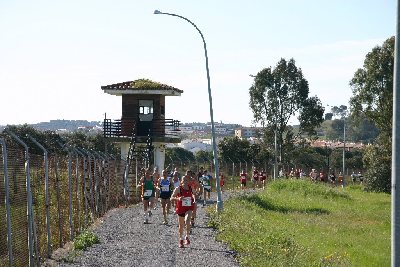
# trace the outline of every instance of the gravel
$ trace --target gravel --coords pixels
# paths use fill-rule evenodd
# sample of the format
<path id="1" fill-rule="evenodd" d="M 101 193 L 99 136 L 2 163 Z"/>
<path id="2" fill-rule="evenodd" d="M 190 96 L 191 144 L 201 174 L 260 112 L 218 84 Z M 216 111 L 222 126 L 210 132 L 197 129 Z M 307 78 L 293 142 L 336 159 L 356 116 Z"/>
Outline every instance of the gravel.
<path id="1" fill-rule="evenodd" d="M 182 248 L 178 248 L 178 232 L 177 215 L 169 214 L 169 225 L 163 225 L 162 212 L 160 204 L 158 202 L 157 209 L 152 211 L 153 215 L 150 219 L 150 224 L 143 224 L 143 208 L 142 204 L 134 205 L 124 208 L 115 209 L 110 211 L 102 218 L 102 222 L 94 227 L 93 232 L 100 238 L 100 244 L 93 245 L 85 251 L 79 256 L 73 259 L 73 263 L 58 263 L 58 266 L 186 266 L 240 266 L 235 259 L 235 252 L 227 248 L 227 245 L 215 240 L 216 230 L 207 226 L 207 217 L 205 213 L 205 208 L 199 205 L 197 211 L 197 218 L 195 226 L 190 237 L 191 244 Z M 224 191 L 223 196 L 224 201 L 229 195 Z M 207 204 L 215 206 L 215 201 L 211 201 Z M 216 195 L 214 192 L 211 199 L 216 199 Z"/>

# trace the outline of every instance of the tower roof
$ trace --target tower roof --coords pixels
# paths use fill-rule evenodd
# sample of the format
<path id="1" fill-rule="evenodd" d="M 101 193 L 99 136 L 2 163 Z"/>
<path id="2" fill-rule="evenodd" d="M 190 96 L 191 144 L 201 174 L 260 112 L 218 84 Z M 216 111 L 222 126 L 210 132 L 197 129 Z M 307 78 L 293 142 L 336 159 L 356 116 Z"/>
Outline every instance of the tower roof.
<path id="1" fill-rule="evenodd" d="M 170 96 L 180 96 L 183 91 L 174 87 L 147 79 L 137 79 L 137 80 L 119 83 L 103 86 L 100 87 L 104 92 L 112 95 L 135 94 L 154 94 Z"/>

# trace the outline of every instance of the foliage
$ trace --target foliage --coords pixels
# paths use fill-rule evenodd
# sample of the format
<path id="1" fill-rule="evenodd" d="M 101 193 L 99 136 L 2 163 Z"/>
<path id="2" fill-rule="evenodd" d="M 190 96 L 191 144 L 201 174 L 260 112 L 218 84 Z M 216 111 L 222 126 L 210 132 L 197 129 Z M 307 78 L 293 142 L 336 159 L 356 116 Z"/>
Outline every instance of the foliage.
<path id="1" fill-rule="evenodd" d="M 300 114 L 298 118 L 300 123 L 300 129 L 302 133 L 306 133 L 310 136 L 316 136 L 316 129 L 323 121 L 324 109 L 320 100 L 317 96 L 313 96 L 306 99 L 300 109 Z"/>
<path id="2" fill-rule="evenodd" d="M 359 123 L 357 124 L 354 123 L 349 134 L 351 138 L 350 140 L 356 141 L 360 141 L 364 143 L 371 143 L 376 140 L 379 134 L 379 130 L 375 125 L 375 124 L 365 118 L 359 118 Z"/>
<path id="3" fill-rule="evenodd" d="M 315 134 L 314 129 L 320 125 L 324 118 L 322 118 L 324 109 L 316 96 L 309 98 L 309 93 L 308 82 L 303 76 L 301 69 L 297 68 L 293 59 L 287 60 L 281 59 L 273 70 L 270 66 L 257 73 L 254 80 L 254 84 L 249 88 L 250 98 L 250 107 L 253 113 L 254 121 L 260 123 L 266 127 L 270 127 L 277 131 L 277 140 L 281 156 L 284 145 L 284 134 L 288 131 L 287 126 L 289 119 L 297 113 L 299 113 L 300 129 L 300 133 Z"/>
<path id="4" fill-rule="evenodd" d="M 327 120 L 331 120 L 333 117 L 333 113 L 325 113 L 325 118 L 323 119 Z"/>
<path id="5" fill-rule="evenodd" d="M 147 79 L 138 79 L 136 80 L 131 82 L 131 87 L 134 88 L 144 90 L 154 90 L 158 89 L 162 90 L 169 89 L 176 89 L 172 87 L 164 84 Z"/>
<path id="6" fill-rule="evenodd" d="M 378 143 L 377 144 L 371 145 L 366 148 L 365 154 L 363 159 L 367 171 L 364 173 L 366 185 L 366 189 L 371 191 L 391 193 L 391 147 L 386 144 Z"/>
<path id="7" fill-rule="evenodd" d="M 200 162 L 208 161 L 209 162 L 213 161 L 213 152 L 211 151 L 201 151 L 203 150 L 196 152 L 195 155 L 195 159 Z"/>
<path id="8" fill-rule="evenodd" d="M 250 144 L 248 140 L 244 139 L 241 139 L 236 136 L 234 137 L 225 137 L 220 143 L 219 141 L 218 147 L 219 153 L 222 159 L 227 160 L 232 160 L 236 162 L 239 161 L 248 160 L 247 155 L 250 148 Z"/>
<path id="9" fill-rule="evenodd" d="M 37 154 L 43 154 L 43 150 L 34 143 L 31 139 L 32 138 L 40 144 L 49 152 L 55 152 L 62 153 L 62 148 L 58 144 L 60 141 L 59 135 L 54 132 L 50 131 L 41 131 L 37 130 L 30 126 L 26 124 L 19 126 L 7 126 L 1 135 L 7 140 L 12 140 L 11 136 L 7 132 L 8 130 L 12 132 L 16 135 L 28 146 L 30 153 Z"/>
<path id="10" fill-rule="evenodd" d="M 74 239 L 74 249 L 77 250 L 85 250 L 92 245 L 100 243 L 100 241 L 98 237 L 93 233 L 88 231 L 84 231 Z"/>
<path id="11" fill-rule="evenodd" d="M 347 110 L 347 106 L 345 105 L 341 105 L 338 107 L 339 106 L 335 106 L 331 107 L 331 111 L 334 117 L 338 118 L 342 118 L 346 117 Z"/>
<path id="12" fill-rule="evenodd" d="M 390 198 L 389 194 L 363 192 L 359 187 L 334 188 L 321 184 L 317 184 L 299 180 L 278 180 L 267 185 L 267 189 L 253 194 L 242 193 L 239 197 L 232 197 L 224 203 L 224 212 L 217 215 L 212 215 L 210 224 L 218 229 L 218 239 L 228 243 L 231 249 L 238 252 L 238 260 L 242 266 L 386 266 L 390 264 Z M 215 209 L 208 209 L 211 214 Z"/>
<path id="13" fill-rule="evenodd" d="M 374 123 L 379 130 L 379 135 L 377 143 L 366 150 L 364 161 L 367 171 L 365 175 L 367 182 L 368 189 L 375 191 L 390 192 L 391 168 L 391 144 L 393 108 L 393 83 L 394 61 L 394 52 L 395 38 L 391 37 L 384 42 L 382 46 L 375 47 L 371 52 L 366 55 L 363 68 L 358 69 L 350 83 L 353 90 L 353 96 L 351 99 L 351 104 L 353 112 L 353 117 L 358 117 L 367 118 L 370 122 Z"/>
<path id="14" fill-rule="evenodd" d="M 174 147 L 176 148 L 167 148 L 166 151 L 166 158 L 174 159 L 172 160 L 185 161 L 189 160 L 194 162 L 195 158 L 193 154 L 193 153 L 183 148 L 179 147 Z"/>
<path id="15" fill-rule="evenodd" d="M 88 149 L 92 149 L 98 151 L 104 151 L 106 144 L 109 151 L 113 154 L 118 154 L 116 146 L 112 143 L 108 143 L 101 133 L 94 135 L 88 135 L 82 132 L 74 132 L 60 135 L 52 131 L 40 131 L 26 124 L 21 126 L 7 126 L 1 135 L 7 139 L 11 139 L 11 136 L 6 132 L 9 130 L 18 136 L 23 142 L 27 144 L 30 153 L 37 154 L 42 154 L 43 152 L 29 137 L 33 138 L 40 144 L 50 153 L 52 152 L 61 154 L 66 153 L 65 144 Z"/>
<path id="16" fill-rule="evenodd" d="M 394 48 L 395 38 L 391 37 L 384 42 L 382 46 L 378 46 L 366 55 L 363 68 L 358 69 L 350 82 L 353 91 L 353 95 L 351 98 L 351 108 L 354 116 L 359 117 L 363 114 L 368 119 L 376 125 L 385 136 L 390 136 L 392 129 L 392 125 L 393 85 L 394 57 Z"/>
<path id="17" fill-rule="evenodd" d="M 295 166 L 300 166 L 305 169 L 309 169 L 314 168 L 321 169 L 325 168 L 326 164 L 326 159 L 325 161 L 326 156 L 322 153 L 319 153 L 317 149 L 307 146 L 309 147 L 295 147 L 288 156 L 288 161 L 289 161 Z"/>
<path id="18" fill-rule="evenodd" d="M 327 129 L 326 134 L 326 139 L 329 140 L 343 140 L 343 132 L 344 122 L 343 120 L 335 119 L 336 120 L 332 120 L 329 128 Z"/>

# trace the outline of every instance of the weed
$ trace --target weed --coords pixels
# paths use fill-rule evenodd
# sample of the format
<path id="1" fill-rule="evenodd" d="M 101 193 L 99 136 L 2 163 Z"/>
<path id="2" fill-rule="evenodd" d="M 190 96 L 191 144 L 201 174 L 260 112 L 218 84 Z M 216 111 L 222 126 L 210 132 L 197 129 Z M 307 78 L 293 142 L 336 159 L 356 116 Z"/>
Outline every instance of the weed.
<path id="1" fill-rule="evenodd" d="M 74 239 L 74 249 L 77 250 L 87 250 L 85 249 L 95 244 L 101 243 L 98 237 L 93 233 L 86 230 L 86 231 L 83 232 Z"/>

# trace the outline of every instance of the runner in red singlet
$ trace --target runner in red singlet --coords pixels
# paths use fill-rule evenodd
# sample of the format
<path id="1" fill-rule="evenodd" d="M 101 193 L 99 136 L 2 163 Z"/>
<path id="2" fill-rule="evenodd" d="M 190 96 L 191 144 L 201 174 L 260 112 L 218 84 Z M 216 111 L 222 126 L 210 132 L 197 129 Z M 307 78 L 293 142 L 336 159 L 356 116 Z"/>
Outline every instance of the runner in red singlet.
<path id="1" fill-rule="evenodd" d="M 189 185 L 190 178 L 186 175 L 181 178 L 181 185 L 175 189 L 170 199 L 176 201 L 176 213 L 178 216 L 179 230 L 178 228 L 179 238 L 179 248 L 184 248 L 184 241 L 183 237 L 184 227 L 186 230 L 186 234 L 185 238 L 186 242 L 186 246 L 190 244 L 189 236 L 191 227 L 190 222 L 191 217 L 194 207 L 194 203 L 195 197 L 192 191 L 192 189 Z"/>
<path id="2" fill-rule="evenodd" d="M 254 191 L 257 185 L 258 187 L 259 181 L 259 173 L 256 167 L 253 167 L 253 187 Z"/>

